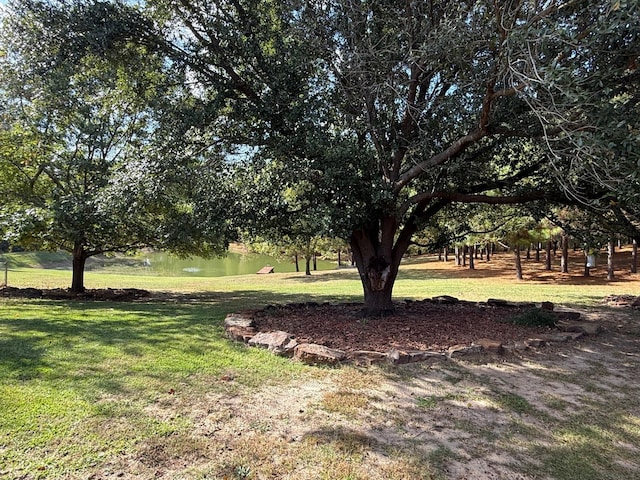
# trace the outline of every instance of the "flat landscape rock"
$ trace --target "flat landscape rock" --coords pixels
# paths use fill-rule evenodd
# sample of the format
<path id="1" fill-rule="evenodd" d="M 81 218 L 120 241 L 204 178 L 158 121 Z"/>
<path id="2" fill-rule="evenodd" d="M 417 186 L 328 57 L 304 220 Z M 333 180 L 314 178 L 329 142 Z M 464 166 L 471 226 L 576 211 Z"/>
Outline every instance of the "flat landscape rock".
<path id="1" fill-rule="evenodd" d="M 423 362 L 427 361 L 431 362 L 436 361 L 446 360 L 446 356 L 440 352 L 426 351 L 418 350 L 408 351 L 393 349 L 386 354 L 390 363 L 398 365 L 419 362 Z"/>
<path id="2" fill-rule="evenodd" d="M 458 298 L 446 295 L 440 295 L 442 296 L 437 296 L 432 298 L 431 301 L 436 302 L 434 303 L 449 304 L 455 304 L 459 302 Z"/>
<path id="3" fill-rule="evenodd" d="M 373 351 L 355 351 L 351 352 L 347 352 L 346 359 L 350 361 L 356 365 L 363 366 L 368 366 L 381 363 L 388 361 L 388 356 L 386 353 Z"/>
<path id="4" fill-rule="evenodd" d="M 249 339 L 248 344 L 251 346 L 265 348 L 277 354 L 287 354 L 292 352 L 298 344 L 289 333 L 282 331 L 274 331 L 270 332 L 259 332 Z"/>
<path id="5" fill-rule="evenodd" d="M 454 345 L 448 349 L 447 354 L 449 358 L 463 357 L 469 355 L 478 354 L 482 352 L 482 347 L 478 345 Z"/>
<path id="6" fill-rule="evenodd" d="M 485 338 L 480 339 L 476 340 L 472 343 L 472 346 L 480 346 L 484 350 L 489 352 L 500 353 L 503 351 L 503 346 L 502 342 L 493 339 Z"/>
<path id="7" fill-rule="evenodd" d="M 237 327 L 255 327 L 255 322 L 253 316 L 249 314 L 241 313 L 232 313 L 227 315 L 224 321 L 224 325 L 228 327 L 234 326 Z"/>
<path id="8" fill-rule="evenodd" d="M 294 358 L 308 364 L 321 364 L 334 365 L 339 363 L 346 359 L 348 355 L 344 351 L 327 347 L 323 345 L 305 343 L 296 346 L 294 352 Z"/>
<path id="9" fill-rule="evenodd" d="M 247 344 L 249 340 L 257 334 L 255 328 L 251 327 L 230 326 L 225 329 L 227 337 L 235 341 L 239 341 Z"/>
<path id="10" fill-rule="evenodd" d="M 597 335 L 603 331 L 602 325 L 596 323 L 584 322 L 561 322 L 558 326 L 559 329 L 565 332 L 574 332 L 581 333 L 584 335 L 590 335 L 592 336 Z"/>
<path id="11" fill-rule="evenodd" d="M 499 307 L 504 306 L 508 306 L 508 301 L 501 299 L 497 299 L 491 298 L 487 300 L 486 304 L 489 306 L 495 306 Z"/>
<path id="12" fill-rule="evenodd" d="M 576 311 L 562 310 L 558 310 L 553 312 L 553 313 L 559 321 L 560 320 L 577 320 L 581 318 L 581 313 Z"/>
<path id="13" fill-rule="evenodd" d="M 546 343 L 565 343 L 569 341 L 571 337 L 571 334 L 565 333 L 551 333 L 547 334 L 543 334 L 538 337 Z"/>

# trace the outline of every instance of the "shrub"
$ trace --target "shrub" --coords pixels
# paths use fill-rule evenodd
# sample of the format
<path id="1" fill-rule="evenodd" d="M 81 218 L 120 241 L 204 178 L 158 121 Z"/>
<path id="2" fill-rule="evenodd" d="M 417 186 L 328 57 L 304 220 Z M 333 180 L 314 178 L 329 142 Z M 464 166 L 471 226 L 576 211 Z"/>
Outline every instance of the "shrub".
<path id="1" fill-rule="evenodd" d="M 538 308 L 533 308 L 517 316 L 510 318 L 508 321 L 513 324 L 532 327 L 547 327 L 554 328 L 557 324 L 557 317 L 551 312 Z"/>

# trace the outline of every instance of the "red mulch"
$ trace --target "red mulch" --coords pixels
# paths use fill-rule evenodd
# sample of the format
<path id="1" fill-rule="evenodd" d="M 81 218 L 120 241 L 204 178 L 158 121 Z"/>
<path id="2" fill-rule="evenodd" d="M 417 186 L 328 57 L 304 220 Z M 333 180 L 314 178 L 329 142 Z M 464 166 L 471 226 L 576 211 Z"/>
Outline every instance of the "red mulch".
<path id="1" fill-rule="evenodd" d="M 362 304 L 307 304 L 268 308 L 256 314 L 256 327 L 258 331 L 283 330 L 294 336 L 299 343 L 315 343 L 347 351 L 363 350 L 385 352 L 393 348 L 413 350 L 429 350 L 444 351 L 453 345 L 468 344 L 483 337 L 498 340 L 505 344 L 524 340 L 548 330 L 514 325 L 504 321 L 524 312 L 528 308 L 508 306 L 491 306 L 466 302 L 443 304 L 426 301 L 397 304 L 393 315 L 379 318 L 362 318 Z"/>
<path id="2" fill-rule="evenodd" d="M 506 344 L 524 340 L 546 330 L 514 325 L 504 321 L 524 312 L 531 307 L 493 306 L 468 302 L 442 303 L 427 300 L 398 303 L 393 315 L 377 318 L 363 318 L 362 313 L 362 304 L 321 304 L 309 303 L 267 308 L 256 313 L 257 331 L 283 330 L 294 336 L 299 343 L 314 343 L 347 351 L 359 350 L 385 352 L 391 349 L 446 351 L 451 346 L 461 344 L 467 345 L 481 338 L 490 338 Z M 129 301 L 152 297 L 149 291 L 133 289 L 102 289 L 88 290 L 81 294 L 76 294 L 64 289 L 42 289 L 5 287 L 0 289 L 0 296 L 28 298 Z"/>

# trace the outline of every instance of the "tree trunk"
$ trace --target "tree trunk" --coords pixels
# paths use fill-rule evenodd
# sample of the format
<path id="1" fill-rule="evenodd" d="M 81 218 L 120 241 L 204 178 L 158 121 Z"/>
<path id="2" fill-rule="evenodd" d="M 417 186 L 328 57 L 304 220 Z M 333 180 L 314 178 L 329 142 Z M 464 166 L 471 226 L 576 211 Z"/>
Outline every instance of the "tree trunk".
<path id="1" fill-rule="evenodd" d="M 338 263 L 338 267 L 341 267 L 341 249 L 338 249 L 337 251 Z"/>
<path id="2" fill-rule="evenodd" d="M 316 271 L 317 271 L 317 256 L 315 252 L 313 254 L 313 270 Z"/>
<path id="3" fill-rule="evenodd" d="M 638 257 L 638 250 L 637 241 L 634 239 L 632 242 L 632 258 L 631 269 L 631 273 L 637 273 Z"/>
<path id="4" fill-rule="evenodd" d="M 294 256 L 295 268 L 296 272 L 299 272 L 299 260 L 297 252 Z"/>
<path id="5" fill-rule="evenodd" d="M 467 266 L 467 260 L 468 246 L 466 245 L 464 245 L 461 250 L 462 252 L 462 266 L 465 267 Z"/>
<path id="6" fill-rule="evenodd" d="M 529 260 L 531 259 L 531 246 L 530 243 L 527 247 L 526 254 L 526 259 Z"/>
<path id="7" fill-rule="evenodd" d="M 540 255 L 541 245 L 538 241 L 538 243 L 536 243 L 536 246 L 535 251 L 536 249 L 535 261 L 538 262 L 540 261 Z"/>
<path id="8" fill-rule="evenodd" d="M 614 264 L 615 244 L 615 240 L 610 238 L 608 246 L 607 279 L 610 281 L 614 280 Z"/>
<path id="9" fill-rule="evenodd" d="M 82 242 L 75 241 L 72 258 L 72 277 L 71 292 L 77 293 L 81 293 L 85 291 L 84 282 L 84 273 L 86 260 L 88 257 L 83 245 Z"/>
<path id="10" fill-rule="evenodd" d="M 562 245 L 561 268 L 561 272 L 564 273 L 569 273 L 568 266 L 568 257 L 569 243 L 568 236 L 566 235 L 562 235 Z"/>
<path id="11" fill-rule="evenodd" d="M 454 262 L 455 266 L 460 266 L 461 263 L 460 258 L 460 250 L 459 246 L 455 246 L 454 249 L 454 256 L 455 260 Z"/>
<path id="12" fill-rule="evenodd" d="M 590 269 L 588 261 L 588 251 L 589 250 L 585 251 L 585 255 L 584 272 L 584 277 L 590 277 Z"/>
<path id="13" fill-rule="evenodd" d="M 488 262 L 490 261 L 491 253 L 491 244 L 487 244 L 486 247 L 486 261 Z"/>
<path id="14" fill-rule="evenodd" d="M 552 259 L 551 255 L 552 247 L 552 241 L 548 240 L 546 244 L 545 256 L 545 270 L 550 271 L 552 268 Z"/>
<path id="15" fill-rule="evenodd" d="M 401 259 L 409 246 L 411 236 L 416 230 L 415 225 L 407 226 L 396 236 L 398 225 L 395 217 L 389 216 L 381 219 L 367 228 L 362 228 L 353 232 L 350 241 L 352 250 L 364 290 L 364 304 L 363 315 L 368 316 L 380 316 L 389 314 L 393 311 L 392 292 Z"/>
<path id="16" fill-rule="evenodd" d="M 524 278 L 523 277 L 520 252 L 520 247 L 516 245 L 515 247 L 514 245 L 515 262 L 516 270 L 516 276 L 518 280 L 522 280 Z"/>
<path id="17" fill-rule="evenodd" d="M 444 249 L 444 259 L 443 257 L 444 262 L 448 262 L 449 259 L 448 254 L 449 256 L 449 251 L 448 247 L 445 246 Z"/>
<path id="18" fill-rule="evenodd" d="M 475 259 L 474 259 L 476 252 L 475 244 L 473 244 L 469 246 L 469 269 L 474 271 L 475 267 L 475 262 L 474 264 Z"/>
<path id="19" fill-rule="evenodd" d="M 306 255 L 305 258 L 305 275 L 311 275 L 311 266 L 312 256 L 308 255 Z"/>

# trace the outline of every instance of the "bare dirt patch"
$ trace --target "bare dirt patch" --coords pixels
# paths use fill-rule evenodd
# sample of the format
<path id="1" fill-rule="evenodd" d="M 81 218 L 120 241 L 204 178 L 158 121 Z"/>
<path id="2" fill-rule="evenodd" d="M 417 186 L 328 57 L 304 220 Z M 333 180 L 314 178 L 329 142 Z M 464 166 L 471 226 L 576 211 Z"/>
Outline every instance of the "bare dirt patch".
<path id="1" fill-rule="evenodd" d="M 605 333 L 549 348 L 524 350 L 517 356 L 491 356 L 482 360 L 452 359 L 434 364 L 368 367 L 314 368 L 291 384 L 248 389 L 225 379 L 224 389 L 198 396 L 174 394 L 157 403 L 157 416 L 183 416 L 192 426 L 179 440 L 174 436 L 150 439 L 109 469 L 113 477 L 98 471 L 94 478 L 123 478 L 122 472 L 136 472 L 136 478 L 192 478 L 363 479 L 497 480 L 572 479 L 590 480 L 640 478 L 639 446 L 640 440 L 640 313 L 627 308 L 601 309 L 584 312 L 586 319 L 605 325 Z M 148 456 L 160 458 L 155 464 Z"/>

